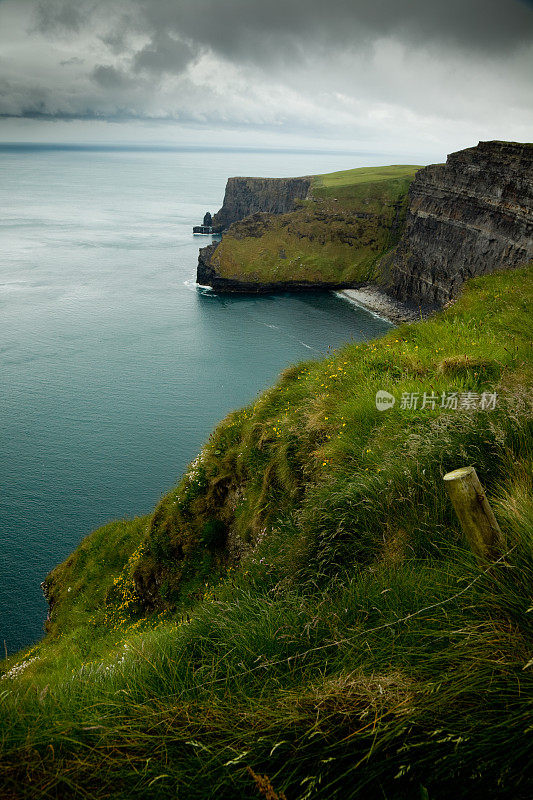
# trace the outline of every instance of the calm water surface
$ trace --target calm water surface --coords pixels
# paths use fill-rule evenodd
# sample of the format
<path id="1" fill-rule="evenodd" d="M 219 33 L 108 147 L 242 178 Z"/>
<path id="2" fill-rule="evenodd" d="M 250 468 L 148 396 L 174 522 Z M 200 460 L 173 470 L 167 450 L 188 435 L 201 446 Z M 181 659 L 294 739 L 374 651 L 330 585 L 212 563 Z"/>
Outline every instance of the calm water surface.
<path id="1" fill-rule="evenodd" d="M 46 608 L 39 586 L 46 574 L 71 551 L 88 532 L 113 518 L 145 514 L 175 482 L 218 420 L 229 411 L 248 402 L 288 364 L 319 356 L 347 341 L 375 337 L 388 329 L 388 324 L 330 294 L 227 298 L 203 291 L 194 284 L 198 248 L 210 239 L 191 236 L 191 226 L 221 205 L 226 178 L 231 175 L 290 176 L 363 166 L 365 161 L 352 156 L 275 153 L 104 152 L 27 149 L 22 152 L 0 148 L 0 647 L 13 651 L 41 637 Z"/>

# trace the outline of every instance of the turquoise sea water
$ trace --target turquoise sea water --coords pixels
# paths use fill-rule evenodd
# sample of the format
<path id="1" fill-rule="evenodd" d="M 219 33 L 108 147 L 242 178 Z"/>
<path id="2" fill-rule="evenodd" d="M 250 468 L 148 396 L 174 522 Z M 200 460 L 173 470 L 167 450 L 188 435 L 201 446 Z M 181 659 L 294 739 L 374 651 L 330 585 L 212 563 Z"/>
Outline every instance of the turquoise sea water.
<path id="1" fill-rule="evenodd" d="M 221 297 L 200 289 L 194 284 L 198 247 L 209 243 L 208 237 L 192 237 L 191 230 L 207 210 L 216 211 L 221 204 L 228 175 L 290 176 L 363 166 L 368 160 L 347 155 L 240 152 L 81 150 L 29 147 L 20 150 L 0 146 L 0 647 L 15 650 L 41 637 L 46 608 L 39 583 L 91 530 L 114 518 L 147 513 L 176 481 L 214 426 L 227 412 L 250 401 L 288 364 L 322 355 L 346 341 L 375 337 L 389 328 L 388 324 L 330 294 L 253 297 Z"/>

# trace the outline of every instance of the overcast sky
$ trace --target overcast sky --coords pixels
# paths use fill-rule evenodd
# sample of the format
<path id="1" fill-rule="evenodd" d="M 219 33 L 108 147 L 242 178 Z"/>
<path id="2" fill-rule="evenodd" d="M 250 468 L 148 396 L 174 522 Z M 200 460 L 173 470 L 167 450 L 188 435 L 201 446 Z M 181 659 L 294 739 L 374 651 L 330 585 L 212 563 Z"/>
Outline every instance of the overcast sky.
<path id="1" fill-rule="evenodd" d="M 431 159 L 488 138 L 533 141 L 533 3 L 523 0 L 217 0 L 0 0 L 0 139 L 4 141 L 138 142 L 346 149 Z"/>

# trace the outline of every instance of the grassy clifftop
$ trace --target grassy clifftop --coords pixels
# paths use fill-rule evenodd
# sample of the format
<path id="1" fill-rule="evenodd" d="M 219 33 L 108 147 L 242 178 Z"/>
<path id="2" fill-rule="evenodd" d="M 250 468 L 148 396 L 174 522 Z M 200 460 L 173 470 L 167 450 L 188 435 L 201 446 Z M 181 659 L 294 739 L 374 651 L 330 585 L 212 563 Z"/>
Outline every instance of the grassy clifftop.
<path id="1" fill-rule="evenodd" d="M 399 327 L 378 341 L 344 347 L 325 360 L 298 365 L 284 372 L 277 385 L 220 424 L 178 485 L 147 518 L 114 523 L 92 534 L 46 580 L 53 607 L 45 641 L 5 663 L 0 686 L 2 749 L 0 780 L 5 797 L 253 798 L 270 783 L 272 800 L 285 794 L 288 800 L 364 798 L 529 798 L 533 696 L 533 568 L 531 303 L 533 299 L 532 267 L 474 280 L 454 306 L 425 322 Z M 441 480 L 444 471 L 474 463 L 506 538 L 506 551 L 494 566 L 478 565 L 463 540 Z M 397 398 L 392 409 L 377 411 L 376 391 L 387 390 Z"/>
<path id="2" fill-rule="evenodd" d="M 396 244 L 401 233 L 405 210 L 407 189 L 418 167 L 414 166 L 393 166 L 350 170 L 312 177 L 309 199 L 300 201 L 297 210 L 282 215 L 256 214 L 232 225 L 226 233 L 211 259 L 211 265 L 219 277 L 231 280 L 264 283 L 291 281 L 342 283 L 349 284 L 378 278 L 375 268 L 380 257 Z"/>

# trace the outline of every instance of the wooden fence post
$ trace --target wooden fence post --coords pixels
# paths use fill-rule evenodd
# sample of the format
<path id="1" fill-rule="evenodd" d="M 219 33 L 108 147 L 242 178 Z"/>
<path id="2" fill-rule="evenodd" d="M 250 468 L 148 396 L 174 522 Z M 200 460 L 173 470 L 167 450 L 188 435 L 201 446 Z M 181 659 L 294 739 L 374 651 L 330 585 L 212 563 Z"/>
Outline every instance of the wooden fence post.
<path id="1" fill-rule="evenodd" d="M 451 500 L 469 544 L 477 557 L 483 560 L 495 559 L 502 554 L 504 541 L 503 536 L 474 468 L 470 466 L 457 469 L 444 475 L 444 480 Z"/>

